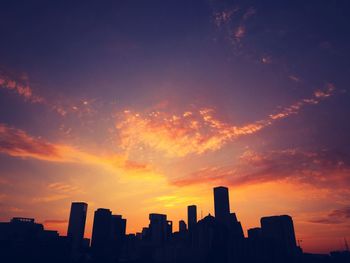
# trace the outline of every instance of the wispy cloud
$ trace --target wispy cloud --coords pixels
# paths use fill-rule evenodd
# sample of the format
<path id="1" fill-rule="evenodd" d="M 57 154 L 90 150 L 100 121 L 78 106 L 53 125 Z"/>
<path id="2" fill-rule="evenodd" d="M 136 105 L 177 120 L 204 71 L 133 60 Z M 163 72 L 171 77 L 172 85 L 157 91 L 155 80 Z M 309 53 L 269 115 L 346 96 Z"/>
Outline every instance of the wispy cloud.
<path id="1" fill-rule="evenodd" d="M 238 27 L 234 29 L 233 33 L 234 41 L 239 41 L 245 36 L 246 30 L 245 26 L 243 25 L 239 25 Z"/>
<path id="2" fill-rule="evenodd" d="M 236 6 L 237 7 L 225 8 L 220 10 L 214 11 L 213 18 L 214 16 L 214 23 L 220 31 L 223 31 L 225 35 L 225 38 L 229 39 L 235 51 L 238 51 L 242 46 L 242 41 L 246 35 L 247 29 L 247 23 L 250 18 L 256 14 L 256 9 L 252 7 L 247 8 L 243 8 Z"/>
<path id="3" fill-rule="evenodd" d="M 45 99 L 42 97 L 35 94 L 32 89 L 29 85 L 27 81 L 28 80 L 23 79 L 19 80 L 14 79 L 0 72 L 0 89 L 6 89 L 14 92 L 25 99 L 27 101 L 34 103 L 44 103 Z"/>
<path id="4" fill-rule="evenodd" d="M 325 217 L 324 217 L 312 219 L 309 221 L 313 223 L 326 224 L 342 224 L 340 223 L 348 222 L 350 219 L 350 206 L 349 206 L 338 209 L 336 209 L 332 211 Z"/>
<path id="5" fill-rule="evenodd" d="M 285 118 L 293 114 L 297 114 L 300 110 L 300 109 L 306 105 L 318 104 L 321 100 L 331 96 L 335 92 L 335 88 L 334 84 L 330 83 L 327 83 L 324 89 L 319 89 L 315 91 L 314 92 L 312 97 L 303 99 L 289 106 L 284 108 L 283 110 L 275 114 L 271 114 L 269 117 L 273 120 Z"/>
<path id="6" fill-rule="evenodd" d="M 323 188 L 348 188 L 350 184 L 350 179 L 349 175 L 350 169 L 350 157 L 345 154 L 329 150 L 313 151 L 304 151 L 297 149 L 285 149 L 287 150 L 257 152 L 249 150 L 244 152 L 237 161 L 232 160 L 232 164 L 225 166 L 216 166 L 206 167 L 181 178 L 174 179 L 173 183 L 177 185 L 186 185 L 212 182 L 238 186 L 241 185 L 254 184 L 284 180 L 290 182 L 302 183 Z"/>
<path id="7" fill-rule="evenodd" d="M 276 121 L 298 113 L 304 106 L 317 104 L 322 100 L 332 95 L 335 89 L 334 85 L 329 83 L 323 90 L 318 90 L 309 98 L 302 99 L 284 108 L 279 112 L 271 114 L 266 118 L 254 122 L 241 125 L 233 125 L 219 120 L 215 115 L 215 111 L 209 108 L 197 110 L 187 111 L 180 114 L 173 114 L 162 111 L 153 111 L 147 114 L 143 114 L 127 110 L 122 113 L 116 125 L 120 136 L 120 144 L 123 149 L 134 149 L 146 146 L 152 149 L 164 152 L 171 156 L 185 156 L 189 154 L 200 154 L 221 149 L 224 145 L 243 136 L 254 134 L 263 129 L 271 125 Z"/>
<path id="8" fill-rule="evenodd" d="M 11 156 L 25 158 L 31 158 L 39 160 L 54 162 L 63 162 L 78 163 L 88 165 L 97 165 L 102 166 L 108 169 L 115 169 L 125 171 L 147 171 L 151 168 L 148 165 L 128 160 L 124 155 L 99 155 L 87 152 L 72 146 L 68 145 L 48 142 L 42 139 L 28 135 L 25 131 L 11 127 L 5 124 L 0 124 L 0 152 Z M 65 189 L 67 186 L 60 184 L 54 184 L 50 187 Z"/>
<path id="9" fill-rule="evenodd" d="M 202 109 L 200 110 L 183 112 L 182 114 L 172 114 L 157 111 L 144 115 L 130 111 L 125 111 L 120 117 L 120 121 L 117 122 L 116 126 L 119 132 L 120 140 L 120 144 L 123 149 L 127 149 L 138 148 L 142 145 L 157 150 L 165 152 L 171 156 L 184 156 L 193 153 L 200 154 L 209 151 L 220 149 L 227 141 L 239 136 L 253 133 L 262 128 L 261 124 L 250 124 L 240 127 L 232 126 L 219 120 L 214 117 L 214 111 L 211 109 Z"/>
<path id="10" fill-rule="evenodd" d="M 81 191 L 79 187 L 66 183 L 62 182 L 56 182 L 48 185 L 48 189 L 59 192 L 64 193 L 68 193 L 79 192 Z"/>
<path id="11" fill-rule="evenodd" d="M 93 116 L 97 111 L 95 107 L 96 99 L 91 99 L 83 98 L 74 100 L 65 98 L 61 98 L 49 99 L 36 93 L 31 86 L 26 75 L 23 77 L 19 77 L 13 76 L 4 72 L 0 71 L 0 89 L 8 90 L 13 92 L 21 97 L 26 101 L 42 105 L 51 111 L 54 112 L 62 117 L 69 115 L 74 115 L 81 119 L 84 116 Z"/>
<path id="12" fill-rule="evenodd" d="M 214 13 L 213 18 L 214 16 L 214 22 L 217 27 L 220 27 L 229 23 L 230 22 L 232 17 L 239 9 L 240 8 L 236 7 L 235 8 L 219 11 Z"/>
<path id="13" fill-rule="evenodd" d="M 299 77 L 295 75 L 289 75 L 288 78 L 293 81 L 297 83 L 301 81 Z"/>
<path id="14" fill-rule="evenodd" d="M 249 7 L 243 15 L 243 20 L 247 20 L 248 19 L 254 15 L 255 15 L 257 11 L 256 10 L 255 8 L 251 7 L 250 8 Z"/>

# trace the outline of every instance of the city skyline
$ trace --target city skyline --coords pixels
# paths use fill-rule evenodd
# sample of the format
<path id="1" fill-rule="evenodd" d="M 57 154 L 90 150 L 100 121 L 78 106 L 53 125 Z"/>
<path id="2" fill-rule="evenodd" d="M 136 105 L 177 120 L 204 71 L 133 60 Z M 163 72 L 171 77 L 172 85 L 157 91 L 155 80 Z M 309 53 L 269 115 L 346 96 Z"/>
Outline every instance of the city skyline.
<path id="1" fill-rule="evenodd" d="M 267 215 L 292 215 L 296 235 L 305 252 L 323 253 L 344 248 L 344 239 L 350 240 L 350 49 L 350 2 L 345 0 L 329 1 L 218 0 L 130 1 L 74 1 L 14 0 L 1 2 L 0 15 L 0 165 L 0 221 L 8 221 L 14 217 L 31 217 L 42 223 L 46 229 L 58 230 L 61 235 L 67 234 L 71 203 L 84 201 L 87 205 L 85 236 L 91 238 L 94 213 L 98 208 L 109 208 L 116 226 L 127 219 L 126 233 L 135 233 L 148 224 L 150 212 L 167 215 L 176 230 L 181 219 L 188 225 L 187 205 L 194 205 L 197 220 L 222 210 L 221 223 L 235 219 L 226 211 L 234 211 L 242 224 L 244 233 L 260 224 L 260 218 Z M 229 196 L 219 190 L 216 198 L 223 200 L 223 207 L 215 207 L 211 189 L 222 184 L 232 189 Z M 84 214 L 85 204 L 77 204 L 71 220 Z M 70 232 L 80 234 L 82 225 Z"/>
<path id="2" fill-rule="evenodd" d="M 13 218 L 8 222 L 0 222 L 0 251 L 4 259 L 20 262 L 25 258 L 30 261 L 43 262 L 50 260 L 61 262 L 200 262 L 282 262 L 309 262 L 309 257 L 316 259 L 321 255 L 313 255 L 302 251 L 299 240 L 297 241 L 292 217 L 288 215 L 281 215 L 265 216 L 260 219 L 260 225 L 248 230 L 248 236 L 244 235 L 241 224 L 235 212 L 230 210 L 229 199 L 229 189 L 223 186 L 213 187 L 215 215 L 207 215 L 197 221 L 196 212 L 196 205 L 188 205 L 187 213 L 189 229 L 184 221 L 180 219 L 178 232 L 173 230 L 173 222 L 165 214 L 149 213 L 149 226 L 142 226 L 142 231 L 126 235 L 127 220 L 121 215 L 115 215 L 109 208 L 99 208 L 94 211 L 93 227 L 91 240 L 84 237 L 86 215 L 88 204 L 84 202 L 72 202 L 70 211 L 69 222 L 66 236 L 59 236 L 57 231 L 45 229 L 42 224 L 38 223 L 32 218 Z M 333 251 L 321 256 L 326 260 L 332 260 L 338 262 L 345 262 L 350 254 L 345 240 L 346 250 Z"/>

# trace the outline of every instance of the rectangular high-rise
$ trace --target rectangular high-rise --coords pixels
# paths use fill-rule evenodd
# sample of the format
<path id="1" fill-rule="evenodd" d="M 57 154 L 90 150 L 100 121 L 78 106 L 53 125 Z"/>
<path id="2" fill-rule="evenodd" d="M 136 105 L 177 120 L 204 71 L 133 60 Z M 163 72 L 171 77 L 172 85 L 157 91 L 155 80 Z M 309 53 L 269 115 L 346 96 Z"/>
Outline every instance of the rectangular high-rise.
<path id="1" fill-rule="evenodd" d="M 92 241 L 91 246 L 94 252 L 98 254 L 102 253 L 103 251 L 106 252 L 110 247 L 112 239 L 112 213 L 109 209 L 101 208 L 100 208 L 95 211 L 94 216 L 92 236 Z"/>
<path id="2" fill-rule="evenodd" d="M 67 235 L 70 240 L 73 250 L 77 250 L 77 249 L 81 248 L 84 236 L 85 224 L 86 223 L 87 207 L 88 207 L 87 203 L 81 202 L 73 202 L 71 205 Z"/>
<path id="3" fill-rule="evenodd" d="M 151 213 L 149 216 L 150 223 L 149 224 L 149 229 L 150 239 L 153 245 L 158 245 L 162 244 L 167 240 L 169 231 L 169 226 L 166 215 L 162 214 Z"/>
<path id="4" fill-rule="evenodd" d="M 227 187 L 220 186 L 214 188 L 214 200 L 215 218 L 220 222 L 224 223 L 228 223 L 230 216 L 229 194 Z"/>
<path id="5" fill-rule="evenodd" d="M 189 205 L 187 209 L 188 219 L 188 229 L 190 230 L 194 227 L 197 222 L 197 209 L 196 205 Z"/>
<path id="6" fill-rule="evenodd" d="M 271 240 L 273 240 L 280 246 L 280 250 L 287 255 L 292 255 L 296 253 L 296 241 L 294 228 L 293 221 L 291 217 L 287 215 L 282 215 L 278 216 L 273 216 L 265 217 L 261 218 L 261 226 L 262 236 Z"/>

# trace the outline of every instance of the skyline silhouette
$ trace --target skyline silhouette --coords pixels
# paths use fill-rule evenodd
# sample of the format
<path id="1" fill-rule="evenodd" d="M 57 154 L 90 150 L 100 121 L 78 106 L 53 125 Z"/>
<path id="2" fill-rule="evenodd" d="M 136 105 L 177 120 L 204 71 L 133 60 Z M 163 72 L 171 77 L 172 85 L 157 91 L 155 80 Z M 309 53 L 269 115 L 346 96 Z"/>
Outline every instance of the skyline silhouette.
<path id="1" fill-rule="evenodd" d="M 197 221 L 197 205 L 187 205 L 188 217 L 187 226 L 183 219 L 179 221 L 179 231 L 173 232 L 173 221 L 169 220 L 165 214 L 149 213 L 149 225 L 142 228 L 141 232 L 126 234 L 127 219 L 120 215 L 113 215 L 111 210 L 104 208 L 98 208 L 94 213 L 92 237 L 91 241 L 84 237 L 86 217 L 88 204 L 83 202 L 72 202 L 70 211 L 69 222 L 66 236 L 59 236 L 58 231 L 45 230 L 42 224 L 35 223 L 35 219 L 14 217 L 10 222 L 0 222 L 0 257 L 7 262 L 97 262 L 191 262 L 248 262 L 252 263 L 265 262 L 289 262 L 293 263 L 312 262 L 348 262 L 350 254 L 346 239 L 344 239 L 345 249 L 341 251 L 332 251 L 327 255 L 304 253 L 296 237 L 292 217 L 288 215 L 263 216 L 260 220 L 260 226 L 247 230 L 248 236 L 244 235 L 241 223 L 234 212 L 230 212 L 229 195 L 229 188 L 222 186 L 213 188 L 215 213 L 215 217 L 209 214 Z"/>

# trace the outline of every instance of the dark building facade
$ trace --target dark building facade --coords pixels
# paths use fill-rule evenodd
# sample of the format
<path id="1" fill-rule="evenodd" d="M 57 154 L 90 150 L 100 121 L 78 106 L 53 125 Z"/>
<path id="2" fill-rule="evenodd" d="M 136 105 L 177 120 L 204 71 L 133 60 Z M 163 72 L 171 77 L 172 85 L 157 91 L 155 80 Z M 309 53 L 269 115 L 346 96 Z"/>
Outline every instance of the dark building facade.
<path id="1" fill-rule="evenodd" d="M 95 211 L 94 216 L 91 247 L 95 257 L 101 258 L 102 257 L 110 257 L 111 247 L 112 233 L 111 229 L 112 223 L 112 212 L 108 209 L 100 208 Z"/>
<path id="2" fill-rule="evenodd" d="M 151 241 L 153 245 L 157 245 L 163 243 L 167 240 L 169 232 L 168 222 L 167 220 L 167 216 L 163 214 L 151 213 L 149 216 L 150 223 L 149 224 L 148 232 L 150 237 L 150 241 Z"/>
<path id="3" fill-rule="evenodd" d="M 112 225 L 111 226 L 112 238 L 115 240 L 121 241 L 125 238 L 126 232 L 126 219 L 122 218 L 122 216 L 120 215 L 112 215 L 111 222 Z"/>
<path id="4" fill-rule="evenodd" d="M 184 220 L 180 220 L 179 223 L 179 232 L 182 233 L 186 232 L 187 228 L 187 226 Z"/>
<path id="5" fill-rule="evenodd" d="M 42 224 L 37 224 L 33 218 L 21 218 L 17 217 L 8 222 L 0 223 L 0 262 L 16 262 L 29 262 L 42 263 L 50 262 L 55 263 L 68 262 L 70 251 L 68 240 L 64 237 L 60 237 L 57 231 L 45 230 Z"/>
<path id="6" fill-rule="evenodd" d="M 73 252 L 77 252 L 83 245 L 84 234 L 85 228 L 86 218 L 88 205 L 86 203 L 82 202 L 73 202 L 71 205 L 67 235 L 71 243 L 72 248 Z"/>
<path id="7" fill-rule="evenodd" d="M 276 243 L 280 248 L 281 253 L 291 256 L 295 254 L 297 248 L 294 228 L 293 221 L 291 217 L 287 215 L 282 215 L 278 216 L 274 216 L 266 217 L 261 218 L 261 231 L 264 238 Z"/>
<path id="8" fill-rule="evenodd" d="M 188 222 L 188 229 L 190 230 L 192 229 L 195 224 L 196 226 L 197 220 L 197 209 L 196 205 L 191 205 L 187 207 L 187 211 L 188 219 L 187 224 Z"/>
<path id="9" fill-rule="evenodd" d="M 219 221 L 223 223 L 227 223 L 230 217 L 230 212 L 229 197 L 228 188 L 226 187 L 220 186 L 214 188 L 214 200 L 215 218 Z"/>

